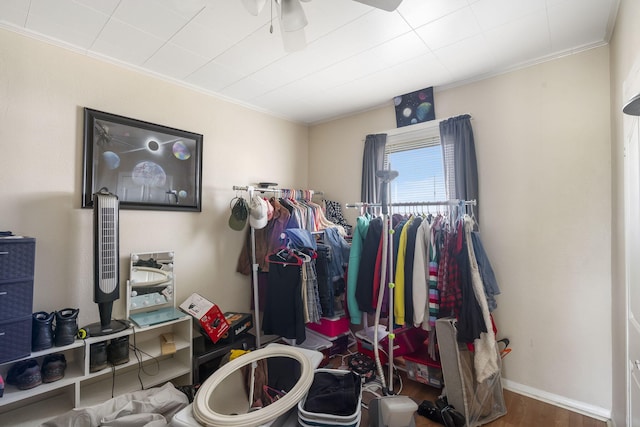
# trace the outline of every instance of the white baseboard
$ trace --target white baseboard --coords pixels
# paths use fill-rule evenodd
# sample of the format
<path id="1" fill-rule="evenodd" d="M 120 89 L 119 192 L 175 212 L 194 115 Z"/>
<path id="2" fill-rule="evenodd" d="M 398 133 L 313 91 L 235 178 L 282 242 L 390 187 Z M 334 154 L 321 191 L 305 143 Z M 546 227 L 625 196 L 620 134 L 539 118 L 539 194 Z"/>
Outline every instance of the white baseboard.
<path id="1" fill-rule="evenodd" d="M 523 395 L 551 404 L 603 421 L 610 424 L 611 420 L 611 410 L 560 396 L 517 383 L 503 378 L 502 383 L 504 388 L 515 393 Z"/>

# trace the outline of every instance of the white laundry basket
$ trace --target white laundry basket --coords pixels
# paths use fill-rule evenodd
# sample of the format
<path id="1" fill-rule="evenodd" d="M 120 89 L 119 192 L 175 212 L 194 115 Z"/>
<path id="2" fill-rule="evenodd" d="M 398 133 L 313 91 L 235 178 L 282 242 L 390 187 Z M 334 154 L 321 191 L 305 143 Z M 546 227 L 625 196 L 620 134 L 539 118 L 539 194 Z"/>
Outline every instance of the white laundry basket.
<path id="1" fill-rule="evenodd" d="M 358 382 L 358 394 L 357 403 L 352 414 L 346 415 L 339 415 L 328 413 L 324 413 L 312 412 L 305 409 L 305 406 L 308 394 L 306 394 L 298 404 L 298 420 L 302 427 L 330 427 L 339 426 L 346 427 L 358 427 L 361 417 L 361 405 L 362 395 L 361 382 Z M 350 371 L 334 369 L 316 369 L 316 374 L 323 372 L 338 376 L 351 375 L 358 375 Z"/>

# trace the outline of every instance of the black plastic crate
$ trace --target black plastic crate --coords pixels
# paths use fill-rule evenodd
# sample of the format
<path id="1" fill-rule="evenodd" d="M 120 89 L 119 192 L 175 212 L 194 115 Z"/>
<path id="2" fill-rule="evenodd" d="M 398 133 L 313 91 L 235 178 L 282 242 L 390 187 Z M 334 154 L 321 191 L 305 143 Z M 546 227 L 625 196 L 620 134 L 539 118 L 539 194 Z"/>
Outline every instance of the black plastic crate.
<path id="1" fill-rule="evenodd" d="M 0 281 L 0 321 L 5 321 L 9 319 L 14 319 L 26 316 L 32 314 L 33 300 L 33 280 L 27 280 L 25 281 L 18 281 L 12 282 Z"/>
<path id="2" fill-rule="evenodd" d="M 34 275 L 35 251 L 35 239 L 31 238 L 0 238 L 0 280 L 32 279 Z"/>
<path id="3" fill-rule="evenodd" d="M 0 363 L 30 356 L 31 352 L 32 315 L 17 319 L 0 322 Z"/>

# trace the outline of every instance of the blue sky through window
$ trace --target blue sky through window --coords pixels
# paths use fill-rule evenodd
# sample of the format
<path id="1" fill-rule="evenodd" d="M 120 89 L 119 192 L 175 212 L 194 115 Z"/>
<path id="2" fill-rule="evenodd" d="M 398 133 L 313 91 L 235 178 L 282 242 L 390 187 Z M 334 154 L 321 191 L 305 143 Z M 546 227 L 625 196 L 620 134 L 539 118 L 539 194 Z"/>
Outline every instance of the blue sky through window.
<path id="1" fill-rule="evenodd" d="M 434 145 L 426 147 L 392 153 L 388 153 L 388 161 L 391 169 L 399 172 L 399 176 L 391 182 L 391 203 L 404 202 L 441 201 L 446 199 L 441 145 Z"/>

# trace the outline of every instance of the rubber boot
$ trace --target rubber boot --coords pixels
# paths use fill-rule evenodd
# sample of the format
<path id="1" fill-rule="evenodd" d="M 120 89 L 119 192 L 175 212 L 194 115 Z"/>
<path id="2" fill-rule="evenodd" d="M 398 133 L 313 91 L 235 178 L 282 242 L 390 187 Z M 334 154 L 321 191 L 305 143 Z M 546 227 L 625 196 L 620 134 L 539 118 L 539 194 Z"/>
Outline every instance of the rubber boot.
<path id="1" fill-rule="evenodd" d="M 108 366 L 107 357 L 107 345 L 106 341 L 102 341 L 90 345 L 90 371 L 91 373 L 99 371 L 107 367 Z"/>
<path id="2" fill-rule="evenodd" d="M 129 336 L 124 336 L 118 338 L 112 339 L 107 347 L 107 357 L 108 361 L 114 365 L 118 365 L 126 363 L 129 361 Z"/>
<path id="3" fill-rule="evenodd" d="M 54 313 L 37 312 L 32 314 L 32 351 L 41 351 L 52 347 L 54 339 L 53 325 Z"/>
<path id="4" fill-rule="evenodd" d="M 79 309 L 66 308 L 55 313 L 56 322 L 55 331 L 55 345 L 56 347 L 72 344 L 75 340 L 78 331 L 77 320 Z"/>

